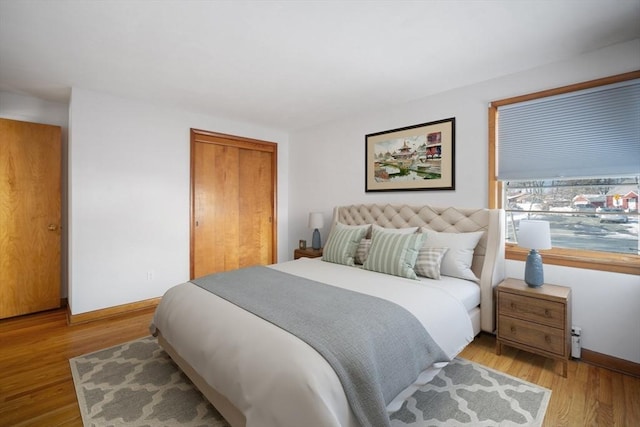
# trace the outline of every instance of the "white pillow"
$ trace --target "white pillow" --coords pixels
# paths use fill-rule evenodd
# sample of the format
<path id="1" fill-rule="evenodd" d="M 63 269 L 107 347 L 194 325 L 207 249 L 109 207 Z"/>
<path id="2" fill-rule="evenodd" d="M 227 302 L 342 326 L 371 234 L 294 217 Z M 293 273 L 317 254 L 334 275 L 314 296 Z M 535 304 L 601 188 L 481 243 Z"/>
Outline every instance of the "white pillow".
<path id="1" fill-rule="evenodd" d="M 471 269 L 474 250 L 485 231 L 462 233 L 444 233 L 422 228 L 422 231 L 426 236 L 423 247 L 428 248 L 449 248 L 441 261 L 440 274 L 475 281 L 479 280 Z"/>
<path id="2" fill-rule="evenodd" d="M 448 248 L 432 248 L 423 246 L 419 251 L 414 269 L 417 275 L 439 280 L 441 277 L 440 273 L 442 260 L 445 254 L 448 250 Z"/>
<path id="3" fill-rule="evenodd" d="M 337 222 L 331 231 L 324 248 L 322 260 L 329 262 L 353 266 L 354 264 L 354 256 L 358 245 L 362 239 L 369 231 L 370 225 L 356 226 L 348 226 Z"/>

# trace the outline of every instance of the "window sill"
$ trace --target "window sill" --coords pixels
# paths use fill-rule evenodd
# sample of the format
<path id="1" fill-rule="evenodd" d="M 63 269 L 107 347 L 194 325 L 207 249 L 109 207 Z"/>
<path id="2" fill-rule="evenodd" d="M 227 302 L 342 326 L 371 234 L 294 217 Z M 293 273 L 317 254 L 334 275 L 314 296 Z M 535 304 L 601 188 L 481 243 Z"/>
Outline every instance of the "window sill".
<path id="1" fill-rule="evenodd" d="M 552 248 L 554 249 L 540 251 L 545 264 L 604 271 L 635 275 L 640 275 L 640 256 L 636 255 L 616 254 L 582 250 L 559 248 Z M 525 261 L 529 251 L 519 247 L 512 243 L 506 243 L 505 258 L 511 260 Z"/>

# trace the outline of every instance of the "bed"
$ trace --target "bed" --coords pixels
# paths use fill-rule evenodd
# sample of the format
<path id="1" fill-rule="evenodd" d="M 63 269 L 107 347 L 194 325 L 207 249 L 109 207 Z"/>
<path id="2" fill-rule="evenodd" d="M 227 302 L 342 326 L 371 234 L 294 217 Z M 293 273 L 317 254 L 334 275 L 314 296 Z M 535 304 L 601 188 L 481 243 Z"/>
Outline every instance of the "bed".
<path id="1" fill-rule="evenodd" d="M 384 409 L 390 415 L 422 384 L 427 382 L 481 331 L 495 332 L 494 288 L 504 277 L 504 213 L 500 210 L 398 205 L 353 205 L 336 207 L 323 259 L 302 259 L 275 264 L 253 272 L 261 277 L 273 277 L 274 285 L 282 277 L 298 281 L 294 291 L 326 285 L 337 292 L 361 295 L 389 305 L 402 307 L 437 346 L 437 357 L 398 389 L 396 383 L 392 399 L 385 388 Z M 179 284 L 167 291 L 158 307 L 150 328 L 163 348 L 232 426 L 288 427 L 355 426 L 379 423 L 362 419 L 362 409 L 353 403 L 352 388 L 343 379 L 342 369 L 337 369 L 321 349 L 269 321 L 259 312 L 252 313 L 219 295 L 208 291 L 197 281 Z M 387 263 L 390 242 L 401 242 L 404 263 Z M 279 295 L 276 299 L 296 308 L 303 299 L 288 301 Z M 349 248 L 347 252 L 339 237 L 349 236 Z M 281 295 L 294 295 L 291 287 Z M 349 309 L 338 308 L 339 313 Z"/>

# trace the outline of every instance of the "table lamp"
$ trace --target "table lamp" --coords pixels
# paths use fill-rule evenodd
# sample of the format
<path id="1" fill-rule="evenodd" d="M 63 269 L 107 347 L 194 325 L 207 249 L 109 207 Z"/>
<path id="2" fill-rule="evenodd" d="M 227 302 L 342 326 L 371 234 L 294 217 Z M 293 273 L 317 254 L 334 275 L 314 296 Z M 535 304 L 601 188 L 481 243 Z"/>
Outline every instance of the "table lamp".
<path id="1" fill-rule="evenodd" d="M 319 228 L 322 228 L 324 224 L 323 217 L 322 213 L 316 213 L 310 213 L 309 218 L 308 227 L 314 229 L 312 239 L 312 248 L 315 250 L 319 250 L 321 247 L 321 237 L 319 232 Z"/>
<path id="2" fill-rule="evenodd" d="M 525 267 L 525 281 L 529 287 L 541 287 L 544 281 L 542 257 L 537 250 L 551 249 L 550 226 L 548 221 L 532 220 L 520 220 L 517 238 L 519 247 L 531 249 L 527 257 Z"/>

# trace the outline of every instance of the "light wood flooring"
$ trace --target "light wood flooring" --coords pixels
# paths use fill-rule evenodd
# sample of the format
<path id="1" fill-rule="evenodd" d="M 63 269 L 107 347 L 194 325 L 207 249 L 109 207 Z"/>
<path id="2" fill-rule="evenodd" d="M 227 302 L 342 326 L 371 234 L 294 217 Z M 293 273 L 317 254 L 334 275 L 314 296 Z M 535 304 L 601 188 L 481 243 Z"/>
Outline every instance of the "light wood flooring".
<path id="1" fill-rule="evenodd" d="M 0 426 L 82 426 L 68 359 L 73 357 L 148 335 L 148 327 L 153 311 L 147 310 L 81 325 L 67 326 L 65 311 L 61 309 L 12 319 L 0 320 Z M 495 356 L 495 337 L 483 333 L 461 353 L 462 357 L 551 389 L 552 395 L 543 426 L 640 426 L 640 379 L 627 376 L 580 362 L 570 361 L 568 378 L 562 378 L 560 364 L 551 360 L 506 347 L 501 356 Z"/>

